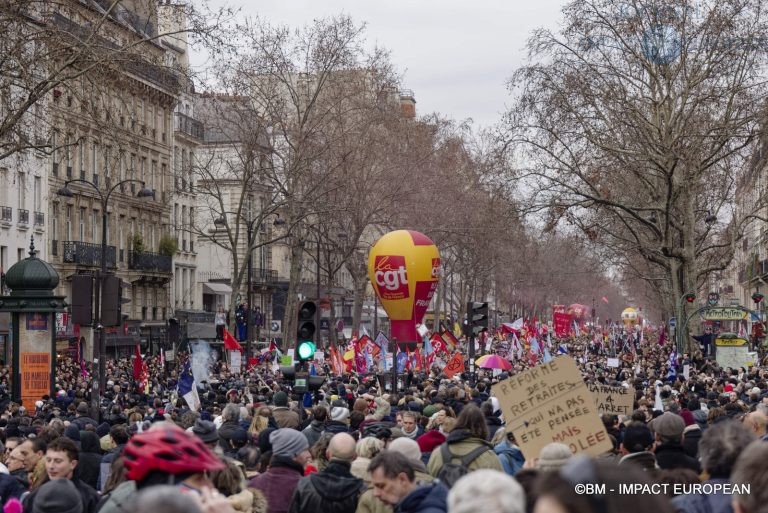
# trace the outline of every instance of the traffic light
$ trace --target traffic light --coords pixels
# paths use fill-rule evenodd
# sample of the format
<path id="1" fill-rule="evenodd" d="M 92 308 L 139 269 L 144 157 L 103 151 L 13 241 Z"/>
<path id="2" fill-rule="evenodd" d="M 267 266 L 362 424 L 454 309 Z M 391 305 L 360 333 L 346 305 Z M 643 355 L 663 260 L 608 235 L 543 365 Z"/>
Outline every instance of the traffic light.
<path id="1" fill-rule="evenodd" d="M 751 297 L 754 303 L 757 305 L 763 300 L 764 296 L 764 295 L 759 292 L 754 292 Z"/>
<path id="2" fill-rule="evenodd" d="M 696 299 L 696 295 L 693 293 L 686 293 L 684 297 L 685 301 L 689 303 L 693 303 L 695 300 Z"/>
<path id="3" fill-rule="evenodd" d="M 488 318 L 488 302 L 470 302 L 467 304 L 468 320 L 468 324 L 471 329 L 472 333 L 477 334 L 484 331 L 487 331 L 489 319 Z"/>
<path id="4" fill-rule="evenodd" d="M 101 322 L 104 327 L 110 327 L 122 325 L 122 281 L 119 277 L 113 276 L 108 276 L 104 278 L 102 296 L 102 315 Z"/>
<path id="5" fill-rule="evenodd" d="M 316 331 L 315 318 L 317 310 L 317 305 L 311 301 L 306 301 L 299 304 L 297 318 L 297 334 L 295 356 L 295 360 L 300 363 L 308 361 L 313 358 L 316 348 L 314 339 Z"/>

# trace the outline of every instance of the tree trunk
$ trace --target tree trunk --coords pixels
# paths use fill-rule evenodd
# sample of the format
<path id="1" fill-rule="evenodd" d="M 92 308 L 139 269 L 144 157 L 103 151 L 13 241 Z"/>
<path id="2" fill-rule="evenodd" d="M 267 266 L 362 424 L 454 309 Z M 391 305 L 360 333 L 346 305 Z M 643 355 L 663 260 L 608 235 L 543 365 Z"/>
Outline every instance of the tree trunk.
<path id="1" fill-rule="evenodd" d="M 283 326 L 283 340 L 281 346 L 283 351 L 291 347 L 295 347 L 296 342 L 298 294 L 302 270 L 304 247 L 305 242 L 303 238 L 298 236 L 293 236 L 289 238 L 290 250 L 290 262 L 289 285 L 286 297 L 286 302 Z M 319 326 L 315 328 L 319 331 Z"/>

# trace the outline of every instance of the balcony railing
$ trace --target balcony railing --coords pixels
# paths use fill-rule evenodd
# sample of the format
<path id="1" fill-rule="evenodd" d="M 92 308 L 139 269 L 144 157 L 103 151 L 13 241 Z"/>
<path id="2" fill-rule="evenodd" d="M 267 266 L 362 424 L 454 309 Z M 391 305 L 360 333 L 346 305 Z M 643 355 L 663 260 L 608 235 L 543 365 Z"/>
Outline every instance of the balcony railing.
<path id="1" fill-rule="evenodd" d="M 21 224 L 28 225 L 29 223 L 29 210 L 25 209 L 18 209 L 19 215 L 19 219 L 18 223 Z"/>
<path id="2" fill-rule="evenodd" d="M 142 251 L 143 252 L 129 251 L 128 254 L 128 265 L 129 269 L 170 273 L 172 272 L 172 259 L 170 256 L 162 255 L 157 253 Z"/>
<path id="3" fill-rule="evenodd" d="M 179 131 L 201 140 L 204 138 L 204 126 L 202 122 L 184 114 L 180 113 L 176 113 L 176 129 Z"/>
<path id="4" fill-rule="evenodd" d="M 12 222 L 12 207 L 7 207 L 3 206 L 1 207 L 0 208 L 0 221 L 7 222 Z"/>
<path id="5" fill-rule="evenodd" d="M 37 226 L 44 226 L 44 213 L 40 212 L 34 212 L 34 225 Z"/>
<path id="6" fill-rule="evenodd" d="M 253 277 L 253 283 L 257 284 L 268 285 L 272 285 L 277 283 L 278 279 L 278 273 L 276 270 L 268 269 L 255 268 L 252 275 Z"/>
<path id="7" fill-rule="evenodd" d="M 67 263 L 75 263 L 80 265 L 97 266 L 101 266 L 102 244 L 85 243 L 78 241 L 64 241 L 63 256 L 63 261 Z M 106 257 L 108 267 L 112 268 L 116 268 L 116 250 L 115 246 L 107 246 Z"/>

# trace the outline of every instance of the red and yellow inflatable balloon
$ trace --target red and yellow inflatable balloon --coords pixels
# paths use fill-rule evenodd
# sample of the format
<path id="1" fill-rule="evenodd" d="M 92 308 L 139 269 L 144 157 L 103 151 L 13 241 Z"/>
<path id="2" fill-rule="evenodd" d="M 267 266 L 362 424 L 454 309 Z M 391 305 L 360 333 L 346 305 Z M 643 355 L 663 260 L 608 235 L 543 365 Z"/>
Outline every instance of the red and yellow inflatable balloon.
<path id="1" fill-rule="evenodd" d="M 421 340 L 416 330 L 416 324 L 422 320 L 437 288 L 440 265 L 440 257 L 438 249 L 430 239 L 419 232 L 408 230 L 398 230 L 383 235 L 370 250 L 368 262 L 369 277 L 373 287 L 389 317 L 391 329 L 390 336 L 397 339 L 398 343 L 415 343 Z"/>

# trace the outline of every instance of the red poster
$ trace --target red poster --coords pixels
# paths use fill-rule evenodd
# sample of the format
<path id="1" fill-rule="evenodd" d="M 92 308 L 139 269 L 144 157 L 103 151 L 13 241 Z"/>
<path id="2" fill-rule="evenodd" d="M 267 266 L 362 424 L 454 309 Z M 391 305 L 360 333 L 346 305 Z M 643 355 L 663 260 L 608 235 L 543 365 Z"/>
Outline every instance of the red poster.
<path id="1" fill-rule="evenodd" d="M 555 335 L 560 338 L 564 338 L 567 337 L 571 329 L 571 315 L 564 313 L 553 313 L 553 320 Z"/>

